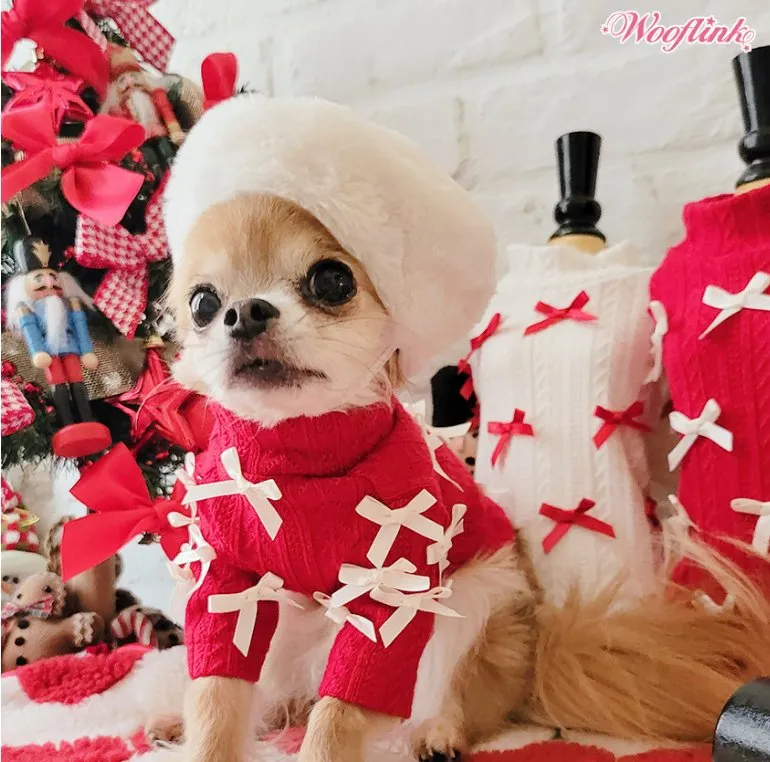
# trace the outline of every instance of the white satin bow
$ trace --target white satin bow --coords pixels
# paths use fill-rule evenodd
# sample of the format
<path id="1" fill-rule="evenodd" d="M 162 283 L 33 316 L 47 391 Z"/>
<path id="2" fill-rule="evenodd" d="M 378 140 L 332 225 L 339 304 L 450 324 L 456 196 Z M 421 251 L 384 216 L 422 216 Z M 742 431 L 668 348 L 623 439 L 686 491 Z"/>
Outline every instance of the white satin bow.
<path id="1" fill-rule="evenodd" d="M 436 498 L 426 490 L 422 490 L 404 508 L 392 509 L 369 495 L 364 497 L 355 508 L 357 514 L 381 526 L 367 554 L 367 559 L 376 567 L 382 567 L 393 545 L 402 526 L 406 527 L 418 534 L 432 540 L 437 541 L 443 536 L 443 529 L 440 524 L 422 515 L 427 510 L 436 503 Z"/>
<path id="2" fill-rule="evenodd" d="M 426 406 L 424 400 L 414 403 L 403 406 L 413 417 L 420 427 L 424 438 L 429 449 L 434 470 L 443 478 L 453 484 L 457 489 L 462 490 L 461 486 L 450 478 L 438 461 L 436 451 L 447 444 L 443 437 L 455 436 L 459 434 L 450 433 L 450 429 L 438 429 L 427 424 Z M 470 423 L 460 425 L 464 428 L 462 436 L 470 429 Z"/>
<path id="3" fill-rule="evenodd" d="M 731 507 L 734 511 L 746 514 L 755 515 L 758 517 L 755 527 L 752 542 L 753 547 L 760 555 L 767 555 L 770 551 L 770 501 L 765 502 L 746 498 L 738 498 L 731 501 Z"/>
<path id="4" fill-rule="evenodd" d="M 238 451 L 233 447 L 222 452 L 220 459 L 230 480 L 197 485 L 188 490 L 183 502 L 185 505 L 197 500 L 234 495 L 243 495 L 252 506 L 271 539 L 275 538 L 283 522 L 276 509 L 270 501 L 282 499 L 282 494 L 275 481 L 271 479 L 256 483 L 251 482 L 243 476 Z"/>
<path id="5" fill-rule="evenodd" d="M 372 621 L 360 615 L 353 614 L 344 606 L 335 607 L 332 602 L 332 598 L 326 594 L 321 592 L 315 592 L 313 595 L 314 600 L 326 609 L 326 617 L 337 624 L 342 625 L 346 622 L 350 624 L 372 641 L 376 643 L 376 634 L 375 627 Z"/>
<path id="6" fill-rule="evenodd" d="M 344 585 L 331 596 L 332 605 L 336 608 L 343 606 L 381 586 L 389 587 L 400 591 L 416 592 L 428 590 L 430 586 L 430 579 L 426 576 L 414 574 L 417 567 L 405 558 L 399 558 L 392 566 L 375 568 L 366 568 L 350 564 L 343 564 L 340 568 L 337 579 Z"/>
<path id="7" fill-rule="evenodd" d="M 453 595 L 451 585 L 434 588 L 425 592 L 410 594 L 384 587 L 377 587 L 371 591 L 371 598 L 379 602 L 397 609 L 379 628 L 380 635 L 385 646 L 389 646 L 395 639 L 411 622 L 419 611 L 429 612 L 438 615 L 460 618 L 464 616 L 439 602 Z"/>
<path id="8" fill-rule="evenodd" d="M 739 292 L 733 293 L 714 285 L 707 286 L 702 297 L 702 302 L 708 306 L 720 310 L 720 312 L 699 338 L 702 339 L 717 327 L 743 309 L 752 309 L 766 311 L 770 311 L 770 294 L 764 293 L 770 285 L 770 274 L 758 271 L 749 281 L 745 288 Z"/>
<path id="9" fill-rule="evenodd" d="M 282 601 L 296 608 L 305 608 L 295 600 L 291 598 L 283 588 L 284 581 L 272 572 L 268 572 L 261 578 L 257 584 L 239 593 L 209 595 L 208 600 L 208 612 L 217 614 L 222 613 L 238 612 L 238 616 L 234 636 L 232 641 L 236 647 L 244 656 L 248 655 L 257 619 L 258 602 L 264 600 L 277 602 Z"/>
<path id="10" fill-rule="evenodd" d="M 692 447 L 699 436 L 707 438 L 728 452 L 732 452 L 733 446 L 733 433 L 716 423 L 721 413 L 721 409 L 717 401 L 712 398 L 707 401 L 700 415 L 692 420 L 679 411 L 672 412 L 669 417 L 670 423 L 673 430 L 683 435 L 683 437 L 668 455 L 668 463 L 670 471 L 675 470 Z"/>
<path id="11" fill-rule="evenodd" d="M 450 525 L 444 532 L 439 540 L 427 548 L 427 564 L 438 564 L 441 574 L 449 565 L 448 556 L 453 544 L 453 539 L 464 531 L 464 523 L 463 518 L 467 510 L 467 506 L 463 504 L 455 504 L 452 509 L 452 516 Z"/>
<path id="12" fill-rule="evenodd" d="M 662 371 L 662 362 L 663 340 L 669 329 L 668 319 L 665 307 L 661 301 L 652 301 L 649 305 L 650 311 L 655 322 L 655 326 L 650 338 L 652 359 L 653 363 L 651 368 L 644 380 L 645 384 L 654 382 L 660 378 Z"/>

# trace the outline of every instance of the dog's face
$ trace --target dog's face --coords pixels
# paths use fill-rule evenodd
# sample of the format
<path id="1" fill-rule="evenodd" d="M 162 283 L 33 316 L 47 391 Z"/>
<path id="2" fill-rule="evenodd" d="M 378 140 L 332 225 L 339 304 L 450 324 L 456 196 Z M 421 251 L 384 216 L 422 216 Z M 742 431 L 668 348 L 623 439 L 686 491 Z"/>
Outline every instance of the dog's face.
<path id="1" fill-rule="evenodd" d="M 394 368 L 390 318 L 363 266 L 345 251 L 318 219 L 289 201 L 257 194 L 241 196 L 208 209 L 197 221 L 186 242 L 185 256 L 175 270 L 169 295 L 171 308 L 175 313 L 182 350 L 174 371 L 179 382 L 216 400 L 241 417 L 260 421 L 267 425 L 298 415 L 315 415 L 349 406 L 369 404 L 389 394 Z"/>

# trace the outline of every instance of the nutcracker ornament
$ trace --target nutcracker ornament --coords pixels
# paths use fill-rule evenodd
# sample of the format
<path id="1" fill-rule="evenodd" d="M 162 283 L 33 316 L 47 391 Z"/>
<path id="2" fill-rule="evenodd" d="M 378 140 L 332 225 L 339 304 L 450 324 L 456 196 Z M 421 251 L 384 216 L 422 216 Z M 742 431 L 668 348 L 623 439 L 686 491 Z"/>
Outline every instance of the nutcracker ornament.
<path id="1" fill-rule="evenodd" d="M 93 420 L 88 395 L 84 384 L 81 366 L 90 370 L 96 369 L 98 363 L 89 334 L 85 309 L 90 300 L 73 278 L 65 272 L 58 272 L 50 267 L 51 249 L 41 238 L 29 237 L 18 242 L 15 249 L 17 273 L 8 284 L 7 299 L 9 326 L 21 332 L 35 367 L 44 369 L 53 400 L 62 428 L 53 436 L 52 449 L 57 456 L 73 458 L 98 453 L 111 445 L 111 435 L 104 425 Z"/>
<path id="2" fill-rule="evenodd" d="M 746 133 L 739 143 L 739 152 L 747 167 L 739 179 L 737 192 L 744 192 L 770 184 L 770 46 L 762 46 L 733 58 L 733 68 L 738 88 L 741 110 Z"/>

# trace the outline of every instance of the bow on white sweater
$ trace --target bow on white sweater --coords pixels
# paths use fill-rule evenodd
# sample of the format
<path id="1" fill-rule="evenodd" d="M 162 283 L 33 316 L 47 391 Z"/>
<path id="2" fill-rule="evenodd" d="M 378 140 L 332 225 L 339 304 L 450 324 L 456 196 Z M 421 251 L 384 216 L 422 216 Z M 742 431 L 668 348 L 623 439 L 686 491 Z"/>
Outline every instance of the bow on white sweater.
<path id="1" fill-rule="evenodd" d="M 451 585 L 434 588 L 425 592 L 409 594 L 379 586 L 370 592 L 372 599 L 389 606 L 396 608 L 395 612 L 387 619 L 379 629 L 384 646 L 388 647 L 411 622 L 419 611 L 429 612 L 438 615 L 459 618 L 463 616 L 439 601 L 452 596 Z"/>
<path id="2" fill-rule="evenodd" d="M 257 619 L 258 602 L 263 600 L 274 601 L 282 601 L 300 610 L 304 607 L 289 596 L 283 588 L 283 580 L 271 572 L 267 572 L 256 585 L 238 593 L 209 595 L 208 600 L 208 613 L 220 613 L 239 612 L 233 639 L 233 643 L 244 656 L 248 654 Z"/>
<path id="3" fill-rule="evenodd" d="M 752 542 L 753 547 L 760 555 L 767 555 L 770 551 L 770 501 L 765 502 L 746 498 L 738 498 L 731 501 L 731 507 L 734 511 L 746 514 L 755 515 L 758 517 L 755 527 Z"/>
<path id="4" fill-rule="evenodd" d="M 744 289 L 737 293 L 733 293 L 714 285 L 707 286 L 702 297 L 702 302 L 708 306 L 718 309 L 720 312 L 699 338 L 702 339 L 720 325 L 743 309 L 752 309 L 766 311 L 770 311 L 770 294 L 764 293 L 770 285 L 770 274 L 758 271 L 750 280 Z"/>
<path id="5" fill-rule="evenodd" d="M 429 577 L 415 574 L 416 566 L 405 558 L 399 558 L 392 566 L 376 568 L 366 568 L 351 564 L 344 564 L 339 568 L 338 579 L 344 586 L 332 594 L 331 599 L 332 606 L 336 608 L 343 606 L 381 586 L 407 592 L 421 592 L 429 589 L 430 583 Z"/>
<path id="6" fill-rule="evenodd" d="M 443 529 L 440 524 L 422 515 L 427 510 L 436 503 L 436 498 L 426 490 L 422 490 L 404 508 L 392 509 L 370 496 L 364 497 L 356 507 L 356 512 L 363 517 L 381 526 L 367 554 L 368 560 L 376 567 L 381 567 L 393 545 L 402 526 L 407 528 L 422 536 L 435 541 L 442 537 Z"/>
<path id="7" fill-rule="evenodd" d="M 707 438 L 728 452 L 732 452 L 733 446 L 733 433 L 715 423 L 721 414 L 721 408 L 715 399 L 708 399 L 701 413 L 697 418 L 691 419 L 679 411 L 672 412 L 669 417 L 670 423 L 673 430 L 684 436 L 668 455 L 668 463 L 670 471 L 675 470 L 692 447 L 699 436 Z"/>
<path id="8" fill-rule="evenodd" d="M 271 539 L 275 538 L 283 522 L 276 509 L 270 501 L 281 499 L 282 493 L 273 479 L 255 483 L 243 477 L 239 455 L 235 447 L 223 451 L 220 458 L 226 473 L 231 479 L 224 481 L 195 485 L 188 490 L 182 504 L 189 504 L 195 501 L 233 495 L 243 495 L 252 506 Z"/>

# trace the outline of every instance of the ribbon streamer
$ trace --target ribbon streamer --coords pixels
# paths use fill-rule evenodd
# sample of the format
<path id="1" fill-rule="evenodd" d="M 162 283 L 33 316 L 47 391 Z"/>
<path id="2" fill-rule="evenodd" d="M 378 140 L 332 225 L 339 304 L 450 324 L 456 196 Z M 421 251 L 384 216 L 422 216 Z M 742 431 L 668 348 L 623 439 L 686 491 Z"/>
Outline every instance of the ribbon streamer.
<path id="1" fill-rule="evenodd" d="M 118 443 L 110 452 L 84 471 L 79 480 L 70 491 L 73 496 L 94 512 L 86 516 L 68 522 L 64 525 L 61 544 L 62 578 L 66 581 L 112 557 L 135 536 L 145 533 L 158 534 L 163 549 L 170 560 L 176 556 L 187 535 L 185 529 L 171 526 L 168 520 L 168 513 L 181 510 L 183 486 L 176 482 L 170 499 L 151 499 L 142 473 L 129 450 L 123 443 Z"/>
<path id="2" fill-rule="evenodd" d="M 724 613 L 733 611 L 736 603 L 734 596 L 731 593 L 726 595 L 722 604 L 717 604 L 705 591 L 697 591 L 694 596 L 694 601 L 698 603 L 705 611 L 715 616 Z"/>
<path id="3" fill-rule="evenodd" d="M 717 401 L 712 398 L 707 401 L 701 413 L 697 418 L 691 419 L 679 411 L 672 412 L 669 417 L 670 424 L 673 430 L 683 435 L 683 437 L 668 455 L 669 471 L 675 470 L 695 443 L 698 437 L 704 437 L 710 440 L 726 451 L 733 452 L 733 433 L 716 423 L 721 413 L 721 409 Z"/>
<path id="4" fill-rule="evenodd" d="M 233 54 L 228 52 L 212 53 L 204 59 L 201 65 L 201 79 L 204 96 L 204 110 L 207 110 L 217 104 L 234 96 L 236 89 L 238 70 L 237 57 Z"/>
<path id="5" fill-rule="evenodd" d="M 675 557 L 680 556 L 679 547 L 681 543 L 681 538 L 687 536 L 691 529 L 697 529 L 684 506 L 675 495 L 671 494 L 667 497 L 674 512 L 662 519 L 663 545 L 663 570 L 671 571 Z"/>
<path id="6" fill-rule="evenodd" d="M 184 505 L 194 501 L 234 495 L 243 495 L 252 506 L 270 538 L 274 540 L 284 521 L 270 501 L 282 499 L 282 493 L 273 479 L 254 483 L 243 477 L 238 450 L 234 447 L 224 451 L 219 458 L 230 480 L 197 485 L 189 489 L 184 499 Z"/>
<path id="7" fill-rule="evenodd" d="M 106 92 L 109 75 L 108 61 L 98 46 L 84 34 L 64 25 L 67 21 L 80 14 L 84 0 L 14 0 L 13 8 L 2 12 L 2 65 L 4 69 L 17 42 L 22 39 L 31 39 L 44 50 L 46 56 L 75 76 L 88 82 L 103 99 Z"/>
<path id="8" fill-rule="evenodd" d="M 502 321 L 502 317 L 501 313 L 495 313 L 481 333 L 475 336 L 470 339 L 470 351 L 457 364 L 458 372 L 467 374 L 468 378 L 461 388 L 460 393 L 466 400 L 470 399 L 474 390 L 472 376 L 472 371 L 469 361 L 474 352 L 480 350 L 484 343 L 492 337 L 497 331 Z"/>
<path id="9" fill-rule="evenodd" d="M 650 426 L 641 421 L 634 420 L 644 413 L 644 402 L 636 401 L 622 411 L 613 411 L 601 406 L 595 408 L 594 415 L 604 422 L 594 436 L 593 441 L 596 449 L 600 449 L 619 426 L 627 426 L 642 432 L 651 432 Z"/>
<path id="10" fill-rule="evenodd" d="M 365 496 L 354 509 L 359 515 L 381 526 L 367 554 L 367 559 L 376 567 L 382 567 L 397 537 L 401 527 L 405 527 L 424 537 L 436 541 L 443 537 L 443 529 L 440 524 L 422 515 L 427 510 L 437 502 L 435 497 L 426 490 L 422 490 L 405 507 L 393 509 L 370 496 Z"/>
<path id="11" fill-rule="evenodd" d="M 423 593 L 408 594 L 382 587 L 375 588 L 371 593 L 371 598 L 379 603 L 396 608 L 395 612 L 380 626 L 379 631 L 384 646 L 388 647 L 414 619 L 418 611 L 424 611 L 438 615 L 464 619 L 462 615 L 440 602 L 452 595 L 451 585 L 434 588 Z"/>
<path id="12" fill-rule="evenodd" d="M 343 606 L 381 586 L 387 587 L 406 592 L 420 592 L 430 589 L 430 577 L 415 574 L 416 566 L 403 557 L 390 566 L 377 568 L 366 568 L 350 564 L 343 564 L 340 568 L 337 579 L 344 585 L 331 596 L 332 605 L 336 608 Z"/>
<path id="13" fill-rule="evenodd" d="M 438 564 L 441 575 L 449 565 L 448 555 L 452 547 L 454 538 L 464 531 L 464 523 L 463 518 L 467 511 L 467 506 L 463 504 L 455 504 L 452 509 L 452 513 L 451 522 L 449 526 L 444 532 L 441 538 L 427 548 L 427 562 L 429 565 Z"/>
<path id="14" fill-rule="evenodd" d="M 588 322 L 598 320 L 595 315 L 585 312 L 582 308 L 589 302 L 590 298 L 586 291 L 581 291 L 566 308 L 556 308 L 540 300 L 535 306 L 535 311 L 546 316 L 544 320 L 529 325 L 524 332 L 525 336 L 541 331 L 555 324 L 568 319 L 578 322 Z"/>
<path id="15" fill-rule="evenodd" d="M 238 616 L 232 642 L 243 656 L 248 656 L 252 638 L 257 620 L 258 602 L 264 600 L 286 603 L 298 609 L 305 608 L 289 596 L 283 588 L 283 580 L 271 572 L 267 572 L 255 586 L 238 593 L 209 595 L 208 600 L 208 612 L 214 614 L 238 612 Z"/>
<path id="16" fill-rule="evenodd" d="M 770 551 L 770 501 L 762 501 L 746 498 L 738 498 L 732 500 L 730 505 L 733 510 L 740 513 L 757 516 L 757 521 L 754 530 L 752 541 L 752 547 L 761 555 L 766 556 Z"/>
<path id="17" fill-rule="evenodd" d="M 751 309 L 765 311 L 770 311 L 770 294 L 765 293 L 770 285 L 770 274 L 758 271 L 741 292 L 733 293 L 714 285 L 707 286 L 702 297 L 703 304 L 721 311 L 718 314 L 707 328 L 698 338 L 703 339 L 717 327 L 744 309 Z"/>
<path id="18" fill-rule="evenodd" d="M 613 538 L 615 534 L 613 527 L 608 523 L 594 517 L 588 516 L 587 512 L 595 506 L 595 501 L 583 498 L 575 509 L 567 510 L 543 503 L 538 513 L 558 523 L 543 540 L 542 545 L 545 553 L 550 553 L 556 545 L 567 533 L 572 526 L 577 526 Z"/>
<path id="19" fill-rule="evenodd" d="M 491 463 L 494 466 L 503 454 L 514 435 L 527 436 L 534 436 L 534 430 L 530 423 L 525 423 L 526 413 L 519 409 L 515 409 L 511 422 L 488 422 L 488 433 L 500 437 L 494 450 L 491 457 Z"/>
<path id="20" fill-rule="evenodd" d="M 655 322 L 655 326 L 650 338 L 651 347 L 652 365 L 643 383 L 646 384 L 654 382 L 658 380 L 662 374 L 663 348 L 663 340 L 669 329 L 668 319 L 666 309 L 662 302 L 658 301 L 652 301 L 649 305 L 649 310 Z"/>
<path id="21" fill-rule="evenodd" d="M 375 626 L 372 621 L 362 616 L 353 614 L 344 606 L 335 607 L 332 602 L 332 598 L 324 593 L 316 591 L 313 595 L 314 600 L 326 609 L 325 616 L 338 625 L 343 625 L 347 622 L 373 642 L 377 642 Z"/>
<path id="22" fill-rule="evenodd" d="M 420 427 L 424 438 L 429 449 L 434 471 L 462 492 L 462 486 L 450 478 L 438 461 L 437 455 L 437 451 L 446 444 L 439 432 L 445 432 L 445 430 L 432 427 L 427 424 L 426 419 L 427 419 L 425 402 L 422 400 L 417 403 L 405 406 L 408 411 L 413 416 Z"/>
<path id="23" fill-rule="evenodd" d="M 2 169 L 2 203 L 6 202 L 19 192 L 45 177 L 55 169 L 62 169 L 61 189 L 68 202 L 82 213 L 106 225 L 116 225 L 123 217 L 144 182 L 144 176 L 114 164 L 145 141 L 144 127 L 136 123 L 108 115 L 99 115 L 88 121 L 82 134 L 75 142 L 58 144 L 50 113 L 45 107 L 37 106 L 6 114 L 2 121 L 2 135 L 26 153 L 27 157 Z"/>

